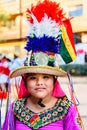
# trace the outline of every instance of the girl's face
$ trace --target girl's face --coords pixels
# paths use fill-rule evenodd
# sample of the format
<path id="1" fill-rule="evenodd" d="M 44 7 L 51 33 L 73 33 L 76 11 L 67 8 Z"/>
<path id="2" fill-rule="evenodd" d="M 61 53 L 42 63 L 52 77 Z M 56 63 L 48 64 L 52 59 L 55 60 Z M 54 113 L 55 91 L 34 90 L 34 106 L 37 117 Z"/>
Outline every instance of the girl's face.
<path id="1" fill-rule="evenodd" d="M 33 97 L 40 98 L 44 98 L 48 96 L 52 96 L 51 95 L 54 85 L 54 80 L 53 76 L 45 74 L 29 74 L 28 78 L 27 79 L 27 88 L 29 92 Z"/>

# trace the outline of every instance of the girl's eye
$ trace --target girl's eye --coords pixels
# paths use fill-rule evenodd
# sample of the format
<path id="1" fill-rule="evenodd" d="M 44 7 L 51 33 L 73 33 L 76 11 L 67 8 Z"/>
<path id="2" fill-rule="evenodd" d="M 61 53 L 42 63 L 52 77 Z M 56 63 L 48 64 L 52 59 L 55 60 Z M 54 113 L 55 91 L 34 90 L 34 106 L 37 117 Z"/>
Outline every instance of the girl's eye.
<path id="1" fill-rule="evenodd" d="M 37 78 L 35 77 L 30 77 L 30 79 L 34 80 L 35 79 Z"/>
<path id="2" fill-rule="evenodd" d="M 45 75 L 42 77 L 45 79 L 50 77 L 46 75 Z"/>
<path id="3" fill-rule="evenodd" d="M 37 78 L 34 76 L 32 76 L 27 79 L 29 80 L 35 80 Z"/>

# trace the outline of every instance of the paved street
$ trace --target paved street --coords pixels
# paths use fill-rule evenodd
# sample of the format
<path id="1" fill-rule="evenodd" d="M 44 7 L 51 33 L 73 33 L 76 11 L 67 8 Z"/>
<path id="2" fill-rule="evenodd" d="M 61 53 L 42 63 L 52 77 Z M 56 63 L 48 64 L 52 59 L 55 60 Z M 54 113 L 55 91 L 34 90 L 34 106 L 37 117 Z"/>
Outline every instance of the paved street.
<path id="1" fill-rule="evenodd" d="M 82 77 L 73 77 L 71 78 L 73 83 L 74 89 L 77 97 L 80 103 L 79 107 L 78 108 L 80 113 L 82 117 L 85 128 L 85 130 L 87 130 L 87 76 L 83 77 L 85 76 L 80 76 Z M 67 93 L 68 97 L 70 97 L 69 93 L 68 84 L 69 86 L 68 82 L 68 79 L 64 77 L 60 77 L 62 78 L 59 78 L 59 80 L 62 86 L 64 91 Z M 3 123 L 3 118 L 5 114 L 4 111 L 5 113 L 5 109 L 3 106 L 2 111 L 2 121 Z M 3 105 L 4 107 L 5 101 L 2 102 L 4 103 Z"/>

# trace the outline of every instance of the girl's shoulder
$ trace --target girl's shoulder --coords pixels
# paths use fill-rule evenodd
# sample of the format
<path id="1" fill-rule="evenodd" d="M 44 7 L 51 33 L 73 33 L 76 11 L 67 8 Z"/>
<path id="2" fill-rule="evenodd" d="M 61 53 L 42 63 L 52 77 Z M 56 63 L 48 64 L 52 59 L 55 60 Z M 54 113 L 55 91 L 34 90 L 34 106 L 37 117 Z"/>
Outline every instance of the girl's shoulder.
<path id="1" fill-rule="evenodd" d="M 26 98 L 22 98 L 15 100 L 13 103 L 13 105 L 17 105 L 24 104 L 24 103 L 26 100 Z"/>

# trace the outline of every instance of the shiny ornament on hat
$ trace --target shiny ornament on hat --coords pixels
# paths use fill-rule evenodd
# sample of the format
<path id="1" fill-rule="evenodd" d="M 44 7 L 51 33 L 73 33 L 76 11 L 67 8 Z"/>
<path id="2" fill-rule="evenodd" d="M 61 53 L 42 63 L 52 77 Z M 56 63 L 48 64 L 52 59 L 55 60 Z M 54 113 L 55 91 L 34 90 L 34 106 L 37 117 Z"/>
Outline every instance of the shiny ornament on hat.
<path id="1" fill-rule="evenodd" d="M 35 54 L 35 61 L 37 65 L 47 65 L 49 60 L 49 58 L 47 54 L 42 52 L 39 52 Z"/>

